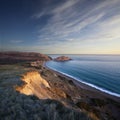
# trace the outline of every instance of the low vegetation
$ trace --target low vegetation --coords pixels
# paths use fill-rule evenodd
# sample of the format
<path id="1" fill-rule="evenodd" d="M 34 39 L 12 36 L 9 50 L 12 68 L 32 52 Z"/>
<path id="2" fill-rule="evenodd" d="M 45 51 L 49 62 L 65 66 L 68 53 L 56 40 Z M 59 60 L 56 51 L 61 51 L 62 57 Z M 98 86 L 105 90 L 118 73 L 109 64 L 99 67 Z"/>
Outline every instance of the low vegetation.
<path id="1" fill-rule="evenodd" d="M 112 98 L 109 98 L 112 96 L 106 96 L 100 93 L 100 92 L 88 90 L 89 89 L 84 89 L 83 85 L 78 87 L 72 79 L 68 78 L 50 70 L 42 66 L 42 65 L 44 61 L 36 61 L 34 62 L 25 62 L 14 64 L 10 64 L 0 65 L 0 120 L 92 120 L 119 120 L 120 116 L 119 114 L 120 112 L 120 103 L 118 99 L 116 100 Z M 24 92 L 20 92 L 22 88 L 23 90 L 24 88 Z M 30 94 L 26 94 L 26 90 L 28 93 Z M 30 91 L 28 91 L 28 86 L 29 88 Z"/>
<path id="2" fill-rule="evenodd" d="M 22 84 L 20 78 L 20 74 L 25 72 L 29 70 L 29 69 L 16 65 L 2 66 L 4 65 L 0 66 L 0 70 L 3 72 L 0 72 L 0 119 L 3 120 L 90 120 L 85 113 L 81 112 L 78 111 L 71 108 L 71 109 L 66 107 L 61 103 L 59 101 L 47 99 L 42 100 L 32 95 L 25 95 L 18 92 L 14 90 L 15 85 Z"/>

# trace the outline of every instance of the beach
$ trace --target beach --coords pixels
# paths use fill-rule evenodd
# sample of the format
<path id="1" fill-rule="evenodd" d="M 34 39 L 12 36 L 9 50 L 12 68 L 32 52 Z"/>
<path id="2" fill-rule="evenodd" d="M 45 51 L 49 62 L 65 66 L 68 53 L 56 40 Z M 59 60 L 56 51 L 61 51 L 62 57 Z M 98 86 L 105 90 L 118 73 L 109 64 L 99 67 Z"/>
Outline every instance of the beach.
<path id="1" fill-rule="evenodd" d="M 72 80 L 74 84 L 80 88 L 81 89 L 86 90 L 90 92 L 92 92 L 87 95 L 87 94 L 84 95 L 88 96 L 91 95 L 89 96 L 100 97 L 104 97 L 112 99 L 118 102 L 120 102 L 120 97 L 119 97 L 112 95 L 109 94 L 101 91 L 95 88 L 80 82 L 81 81 L 79 81 L 68 76 L 59 72 L 49 68 L 49 66 L 48 68 L 44 62 L 43 67 L 46 67 L 44 68 L 48 69 L 56 74 L 66 78 L 68 80 Z"/>
<path id="2" fill-rule="evenodd" d="M 106 115 L 107 114 L 109 115 L 109 119 L 111 118 L 110 116 L 114 116 L 117 119 L 119 119 L 120 105 L 120 98 L 106 93 L 92 87 L 85 84 L 81 83 L 76 80 L 69 77 L 56 71 L 52 70 L 49 68 L 44 64 L 45 69 L 53 73 L 51 77 L 50 75 L 49 78 L 45 77 L 46 81 L 47 79 L 51 80 L 52 83 L 54 79 L 55 81 L 56 79 L 56 83 L 58 78 L 62 79 L 60 81 L 59 79 L 58 85 L 57 87 L 59 88 L 68 93 L 71 98 L 74 105 L 86 111 L 91 113 L 91 112 L 97 116 L 98 114 L 98 118 L 103 119 Z M 66 88 L 70 88 L 68 84 L 75 86 L 67 91 L 66 90 Z M 64 86 L 66 87 L 63 87 Z M 113 114 L 110 114 L 111 113 Z"/>

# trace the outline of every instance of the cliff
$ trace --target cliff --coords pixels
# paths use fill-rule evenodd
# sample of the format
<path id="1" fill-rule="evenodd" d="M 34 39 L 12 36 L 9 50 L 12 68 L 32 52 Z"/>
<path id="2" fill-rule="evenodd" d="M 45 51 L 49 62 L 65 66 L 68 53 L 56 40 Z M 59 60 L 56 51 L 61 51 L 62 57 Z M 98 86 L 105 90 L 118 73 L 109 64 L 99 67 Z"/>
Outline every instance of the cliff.
<path id="1" fill-rule="evenodd" d="M 62 90 L 54 86 L 53 88 L 53 86 L 51 87 L 48 81 L 43 78 L 38 71 L 30 71 L 32 72 L 28 72 L 22 76 L 21 80 L 24 82 L 24 85 L 20 86 L 17 86 L 16 89 L 18 91 L 21 93 L 28 95 L 34 95 L 41 99 L 56 99 L 56 100 L 60 99 L 67 98 L 67 94 Z"/>
<path id="2" fill-rule="evenodd" d="M 5 119 L 12 120 L 16 120 L 20 119 L 21 120 L 25 119 L 25 120 L 29 119 L 34 120 L 53 120 L 51 119 L 58 120 L 92 120 L 90 119 L 97 120 L 119 120 L 120 116 L 119 114 L 120 112 L 120 99 L 115 97 L 104 94 L 103 93 L 85 85 L 77 82 L 72 79 L 58 73 L 54 71 L 48 69 L 43 66 L 42 65 L 43 61 L 33 61 L 35 62 L 30 62 L 29 65 L 25 63 L 24 64 L 20 64 L 0 65 L 0 118 L 3 120 L 7 120 Z M 21 74 L 23 76 L 20 78 Z"/>
<path id="3" fill-rule="evenodd" d="M 68 61 L 72 59 L 66 56 L 61 56 L 59 57 L 58 57 L 53 60 L 58 61 L 64 62 L 62 61 Z"/>
<path id="4" fill-rule="evenodd" d="M 80 85 L 79 87 L 69 78 L 67 78 L 45 68 L 42 68 L 40 72 L 36 71 L 28 72 L 27 73 L 23 75 L 22 80 L 23 82 L 24 80 L 25 84 L 19 87 L 15 87 L 17 88 L 15 89 L 21 93 L 28 95 L 34 95 L 38 97 L 40 99 L 53 99 L 59 101 L 66 106 L 70 108 L 73 108 L 79 111 L 79 113 L 81 113 L 80 111 L 85 112 L 88 117 L 89 115 L 89 119 L 97 120 L 101 120 L 106 118 L 111 120 L 114 119 L 118 120 L 119 116 L 119 112 L 120 110 L 119 108 L 120 104 L 109 98 L 110 97 L 102 94 L 98 91 L 92 91 L 91 88 L 85 89 L 88 87 L 83 85 L 81 86 L 83 87 L 82 89 Z M 111 107 L 113 109 L 108 109 Z"/>
<path id="5" fill-rule="evenodd" d="M 40 53 L 28 52 L 0 52 L 0 64 L 7 64 L 5 63 L 10 64 L 11 64 L 23 62 L 34 61 L 38 61 L 36 60 L 41 61 L 47 61 L 52 60 L 52 58 L 46 55 Z"/>
<path id="6" fill-rule="evenodd" d="M 50 85 L 42 79 L 40 75 L 36 71 L 28 72 L 31 68 L 27 68 L 22 65 L 22 67 L 20 64 L 12 65 L 14 64 L 10 65 L 0 65 L 0 120 L 67 120 L 65 119 L 70 120 L 90 120 L 87 116 L 87 115 L 82 112 L 80 112 L 71 108 L 66 107 L 60 102 L 56 100 L 48 99 L 41 99 L 31 94 L 39 94 L 37 95 L 43 94 L 47 96 L 43 88 L 49 89 Z M 25 88 L 25 87 L 28 83 L 28 89 L 26 86 L 26 89 L 20 93 L 15 90 L 16 86 L 17 85 L 21 85 L 21 81 L 19 75 L 20 75 L 25 72 L 27 73 L 23 75 L 22 80 L 25 81 L 26 81 L 26 84 L 22 85 L 21 87 Z M 35 88 L 36 90 L 39 85 L 41 87 L 41 91 L 36 92 Z"/>
<path id="7" fill-rule="evenodd" d="M 41 77 L 39 73 L 36 71 L 30 71 L 32 72 L 28 72 L 22 76 L 21 80 L 24 81 L 25 84 L 20 87 L 16 87 L 16 90 L 20 92 L 21 93 L 28 95 L 35 95 L 40 98 L 42 99 L 49 98 L 49 93 L 48 95 L 47 91 L 50 87 L 49 83 Z M 40 92 L 41 91 L 43 92 Z"/>

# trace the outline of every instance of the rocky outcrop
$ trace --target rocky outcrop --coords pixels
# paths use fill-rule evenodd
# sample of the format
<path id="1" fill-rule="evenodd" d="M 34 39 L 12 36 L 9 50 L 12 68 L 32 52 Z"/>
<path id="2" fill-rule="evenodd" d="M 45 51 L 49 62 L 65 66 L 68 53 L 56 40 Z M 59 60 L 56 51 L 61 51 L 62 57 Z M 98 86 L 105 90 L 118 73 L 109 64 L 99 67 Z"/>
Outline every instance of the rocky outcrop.
<path id="1" fill-rule="evenodd" d="M 10 64 L 22 62 L 33 61 L 47 61 L 52 60 L 52 58 L 46 55 L 40 53 L 28 52 L 0 52 L 0 64 L 7 64 L 5 63 Z"/>
<path id="2" fill-rule="evenodd" d="M 25 84 L 19 87 L 15 87 L 17 88 L 15 89 L 21 93 L 28 95 L 35 95 L 42 99 L 45 98 L 49 98 L 49 94 L 47 92 L 49 88 L 50 90 L 50 86 L 48 82 L 44 79 L 43 79 L 39 73 L 40 72 L 34 71 L 30 71 L 32 72 L 27 72 L 27 73 L 23 75 L 21 79 Z"/>
<path id="3" fill-rule="evenodd" d="M 72 59 L 66 56 L 61 56 L 54 59 L 56 61 L 62 61 L 60 62 L 67 61 L 72 60 Z"/>
<path id="4" fill-rule="evenodd" d="M 50 84 L 45 79 L 41 77 L 40 73 L 36 71 L 30 71 L 32 72 L 27 72 L 26 75 L 25 73 L 21 79 L 24 83 L 25 84 L 21 86 L 17 86 L 16 89 L 18 91 L 21 93 L 28 95 L 34 95 L 41 99 L 48 99 L 48 98 L 52 99 L 67 98 L 67 94 L 65 92 L 58 88 L 52 87 L 50 87 Z"/>

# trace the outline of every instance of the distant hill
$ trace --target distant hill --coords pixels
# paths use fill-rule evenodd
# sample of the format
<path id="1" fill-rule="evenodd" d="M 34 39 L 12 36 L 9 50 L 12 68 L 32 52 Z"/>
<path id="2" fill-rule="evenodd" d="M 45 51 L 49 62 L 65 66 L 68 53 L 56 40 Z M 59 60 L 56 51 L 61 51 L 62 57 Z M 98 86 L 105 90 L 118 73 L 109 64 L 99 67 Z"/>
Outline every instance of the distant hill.
<path id="1" fill-rule="evenodd" d="M 22 62 L 31 61 L 38 61 L 36 60 L 41 61 L 47 61 L 52 60 L 52 58 L 46 55 L 40 53 L 30 52 L 0 52 L 0 64 L 7 64 L 5 63 L 9 64 L 8 63 L 10 64 Z"/>

